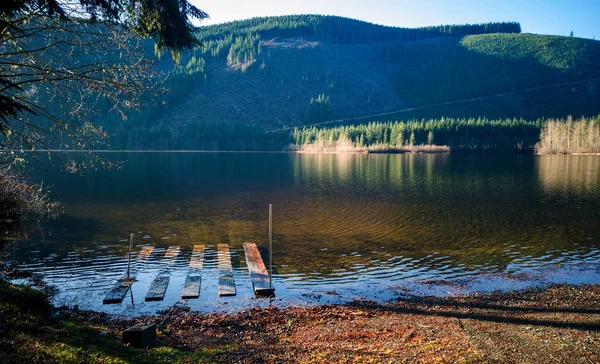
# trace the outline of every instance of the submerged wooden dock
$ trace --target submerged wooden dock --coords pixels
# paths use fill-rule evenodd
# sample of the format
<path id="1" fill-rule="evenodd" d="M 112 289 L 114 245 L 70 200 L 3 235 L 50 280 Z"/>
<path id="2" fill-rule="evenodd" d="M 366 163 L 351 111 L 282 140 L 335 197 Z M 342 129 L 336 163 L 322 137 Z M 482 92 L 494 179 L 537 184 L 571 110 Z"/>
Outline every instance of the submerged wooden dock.
<path id="1" fill-rule="evenodd" d="M 253 286 L 254 291 L 257 296 L 272 296 L 275 290 L 272 286 L 271 278 L 265 266 L 255 243 L 244 243 L 243 246 L 247 264 Z"/>
<path id="2" fill-rule="evenodd" d="M 265 266 L 256 244 L 248 242 L 243 244 L 246 261 L 255 295 L 261 297 L 273 296 L 275 290 L 271 283 L 271 278 Z M 206 244 L 195 244 L 189 259 L 188 269 L 184 285 L 181 294 L 181 299 L 190 299 L 199 298 L 201 290 L 202 276 L 202 270 L 204 269 L 206 248 Z M 228 244 L 217 244 L 218 297 L 236 296 L 237 292 L 233 271 L 230 248 Z M 171 246 L 166 250 L 157 249 L 153 246 L 143 246 L 135 258 L 138 262 L 147 259 L 153 255 L 159 259 L 158 263 L 173 265 L 180 256 L 181 252 L 181 246 Z M 144 301 L 159 301 L 163 300 L 170 282 L 170 272 L 172 268 L 165 268 L 152 280 Z M 130 289 L 135 280 L 123 275 L 107 294 L 103 301 L 104 304 L 122 303 L 125 296 Z M 177 270 L 182 268 L 174 268 Z"/>
<path id="3" fill-rule="evenodd" d="M 165 254 L 165 258 L 168 258 L 164 261 L 168 264 L 174 264 L 181 251 L 181 250 L 180 246 L 169 246 Z"/>
<path id="4" fill-rule="evenodd" d="M 107 294 L 103 300 L 103 304 L 117 304 L 122 302 L 125 296 L 129 290 L 134 280 L 126 276 L 122 276 L 113 287 Z"/>
<path id="5" fill-rule="evenodd" d="M 202 244 L 197 244 L 199 245 L 194 245 L 190 261 L 189 267 L 201 270 L 203 268 L 204 260 L 204 255 L 206 247 L 206 245 Z"/>
<path id="6" fill-rule="evenodd" d="M 107 294 L 103 300 L 103 304 L 120 304 L 129 290 L 135 279 L 134 277 L 130 277 L 126 276 L 121 277 L 113 287 Z M 136 261 L 145 261 L 150 257 L 154 250 L 154 246 L 144 246 L 141 250 L 136 257 Z"/>
<path id="7" fill-rule="evenodd" d="M 159 274 L 153 281 L 145 298 L 145 301 L 158 301 L 163 300 L 170 280 L 169 275 Z"/>
<path id="8" fill-rule="evenodd" d="M 237 292 L 236 293 L 235 281 L 233 275 L 230 253 L 228 244 L 218 244 L 217 247 L 218 259 L 219 279 L 218 294 L 220 297 L 225 296 L 235 296 Z"/>
<path id="9" fill-rule="evenodd" d="M 184 299 L 188 299 L 199 298 L 200 294 L 201 284 L 201 275 L 191 275 L 191 274 L 186 277 L 186 280 L 182 291 L 181 298 Z"/>
<path id="10" fill-rule="evenodd" d="M 200 297 L 201 281 L 201 271 L 203 267 L 204 261 L 204 255 L 206 246 L 203 244 L 199 244 L 194 246 L 189 266 L 191 270 L 188 274 L 182 291 L 181 298 L 184 299 L 191 299 Z"/>
<path id="11" fill-rule="evenodd" d="M 155 247 L 153 246 L 144 246 L 138 254 L 137 253 L 136 259 L 140 260 L 147 259 L 151 256 L 153 252 Z"/>

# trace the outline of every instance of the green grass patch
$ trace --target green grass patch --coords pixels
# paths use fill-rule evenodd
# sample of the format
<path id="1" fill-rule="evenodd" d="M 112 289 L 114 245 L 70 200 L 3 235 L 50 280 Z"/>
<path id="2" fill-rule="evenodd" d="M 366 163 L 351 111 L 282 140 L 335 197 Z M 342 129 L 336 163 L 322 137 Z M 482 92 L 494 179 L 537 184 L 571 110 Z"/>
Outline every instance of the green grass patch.
<path id="1" fill-rule="evenodd" d="M 25 286 L 13 285 L 0 280 L 0 354 L 1 362 L 18 363 L 80 363 L 85 362 L 96 363 L 180 363 L 215 362 L 228 353 L 228 347 L 207 350 L 199 349 L 194 352 L 166 346 L 159 346 L 147 349 L 137 349 L 125 346 L 121 342 L 120 331 L 86 319 L 85 313 L 67 312 L 56 312 L 50 305 L 46 293 Z"/>

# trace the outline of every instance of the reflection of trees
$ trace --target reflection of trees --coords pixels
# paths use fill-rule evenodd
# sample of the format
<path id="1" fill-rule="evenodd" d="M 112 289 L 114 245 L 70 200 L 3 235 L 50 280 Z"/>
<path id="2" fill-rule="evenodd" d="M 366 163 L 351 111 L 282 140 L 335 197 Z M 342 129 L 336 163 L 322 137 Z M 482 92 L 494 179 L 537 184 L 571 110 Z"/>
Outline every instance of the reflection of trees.
<path id="1" fill-rule="evenodd" d="M 600 179 L 600 158 L 596 156 L 556 155 L 544 155 L 536 158 L 536 167 L 541 187 L 548 192 L 588 192 L 594 190 L 598 190 Z"/>
<path id="2" fill-rule="evenodd" d="M 600 225 L 589 222 L 599 218 L 597 206 L 598 189 L 585 196 L 563 193 L 564 186 L 583 185 L 586 191 L 597 186 L 600 159 L 591 157 L 462 155 L 412 155 L 186 154 L 158 154 L 132 154 L 121 179 L 103 179 L 105 187 L 92 184 L 87 192 L 83 181 L 53 180 L 48 182 L 77 192 L 89 200 L 66 200 L 66 214 L 77 220 L 53 222 L 52 244 L 65 246 L 87 236 L 80 246 L 91 245 L 91 241 L 112 241 L 133 231 L 153 236 L 145 242 L 163 245 L 180 244 L 186 250 L 199 241 L 208 244 L 229 243 L 233 251 L 241 251 L 242 242 L 254 240 L 263 248 L 267 241 L 267 203 L 274 204 L 275 261 L 280 273 L 311 276 L 312 272 L 319 272 L 321 277 L 352 271 L 403 277 L 408 271 L 429 272 L 454 269 L 458 272 L 513 269 L 530 263 L 534 266 L 555 260 L 579 261 L 587 254 L 598 256 L 596 248 Z M 539 184 L 552 187 L 553 194 L 540 193 Z M 559 183 L 548 183 L 560 173 Z M 165 240 L 166 232 L 177 235 Z M 73 228 L 78 225 L 84 232 Z"/>
<path id="3" fill-rule="evenodd" d="M 398 191 L 404 188 L 417 186 L 427 189 L 434 188 L 439 181 L 445 177 L 444 167 L 448 165 L 449 156 L 445 154 L 439 155 L 420 155 L 408 154 L 404 155 L 376 154 L 368 155 L 343 153 L 341 154 L 300 154 L 294 156 L 294 178 L 297 185 L 313 185 L 317 183 L 322 187 L 333 187 L 332 191 L 351 188 L 369 192 Z"/>
<path id="4" fill-rule="evenodd" d="M 368 252 L 384 245 L 394 255 L 410 257 L 415 259 L 434 252 L 452 256 L 453 264 L 484 269 L 497 268 L 501 270 L 512 265 L 532 261 L 546 262 L 560 257 L 563 252 L 576 254 L 572 243 L 578 241 L 582 250 L 579 254 L 585 254 L 589 236 L 595 236 L 597 229 L 577 217 L 592 208 L 589 203 L 578 204 L 578 209 L 563 204 L 563 199 L 540 200 L 536 190 L 535 167 L 540 161 L 528 156 L 368 155 L 297 155 L 294 164 L 294 178 L 297 186 L 301 186 L 304 195 L 279 210 L 286 219 L 278 224 L 279 231 L 290 245 L 308 265 L 335 259 L 339 265 L 345 264 L 340 256 L 351 251 Z M 585 179 L 584 187 L 591 188 L 597 181 L 600 159 L 593 163 L 588 160 L 570 164 L 567 169 L 559 159 L 556 168 L 576 176 L 572 183 Z M 328 253 L 319 252 L 324 243 L 328 248 Z M 575 218 L 565 219 L 564 213 Z"/>

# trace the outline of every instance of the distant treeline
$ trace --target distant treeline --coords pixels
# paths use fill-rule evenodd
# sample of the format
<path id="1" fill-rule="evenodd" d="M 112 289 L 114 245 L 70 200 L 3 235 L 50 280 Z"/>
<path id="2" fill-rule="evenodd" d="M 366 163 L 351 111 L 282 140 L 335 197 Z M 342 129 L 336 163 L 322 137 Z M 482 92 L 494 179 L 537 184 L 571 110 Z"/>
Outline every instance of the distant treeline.
<path id="1" fill-rule="evenodd" d="M 340 141 L 353 148 L 366 149 L 373 147 L 411 147 L 421 145 L 446 145 L 454 151 L 494 152 L 523 152 L 532 151 L 539 140 L 543 120 L 529 121 L 521 119 L 491 120 L 483 118 L 475 119 L 463 119 L 442 118 L 429 120 L 371 122 L 367 124 L 320 128 L 314 127 L 296 128 L 291 131 L 267 132 L 258 126 L 224 122 L 214 123 L 193 123 L 183 127 L 178 133 L 166 125 L 151 129 L 135 128 L 129 133 L 117 134 L 111 145 L 111 149 L 149 149 L 172 150 L 178 149 L 260 151 L 300 149 L 304 146 L 313 145 L 331 146 Z"/>
<path id="2" fill-rule="evenodd" d="M 521 32 L 519 23 L 500 23 L 436 26 L 415 29 L 388 27 L 340 17 L 312 15 L 300 15 L 252 19 L 199 28 L 197 35 L 203 46 L 182 54 L 180 64 L 174 66 L 168 55 L 156 61 L 156 68 L 162 72 L 157 87 L 164 88 L 167 92 L 149 96 L 138 110 L 119 112 L 105 100 L 95 100 L 89 120 L 112 136 L 109 149 L 281 150 L 292 145 L 296 147 L 319 141 L 325 143 L 336 141 L 342 136 L 358 147 L 420 145 L 425 144 L 448 145 L 453 150 L 482 151 L 531 151 L 538 140 L 543 122 L 502 118 L 517 115 L 533 120 L 543 115 L 551 117 L 598 114 L 598 95 L 600 72 L 596 60 L 600 58 L 600 42 L 567 37 L 512 34 Z M 190 121 L 189 125 L 159 124 L 162 115 L 169 110 L 178 112 L 178 102 L 192 94 L 210 90 L 213 75 L 218 77 L 220 68 L 213 65 L 227 62 L 228 66 L 244 71 L 252 67 L 268 67 L 279 60 L 263 53 L 261 42 L 276 37 L 303 37 L 328 43 L 345 44 L 373 44 L 387 60 L 401 65 L 392 79 L 406 106 L 425 106 L 383 117 L 414 121 L 382 122 L 332 128 L 301 128 L 289 133 L 266 133 L 263 129 L 272 125 L 263 120 L 254 125 L 243 125 L 239 123 L 211 123 Z M 306 109 L 293 123 L 316 123 L 333 119 L 338 96 L 329 90 L 319 90 L 307 96 Z M 40 98 L 40 104 L 47 104 L 48 111 L 60 112 L 61 105 Z M 494 95 L 511 92 L 521 92 L 509 97 Z M 152 43 L 149 39 L 146 51 L 153 55 Z M 489 119 L 472 119 L 477 115 L 486 115 Z M 352 90 L 351 85 L 342 84 L 341 88 Z M 455 117 L 437 119 L 440 114 Z M 417 40 L 437 38 L 422 43 Z M 240 96 L 249 90 L 239 89 Z M 265 76 L 264 83 L 274 81 Z M 268 107 L 281 107 L 275 102 Z"/>
<path id="3" fill-rule="evenodd" d="M 320 41 L 341 44 L 369 44 L 373 42 L 395 42 L 414 41 L 445 36 L 458 36 L 476 34 L 501 33 L 521 33 L 520 23 L 514 22 L 502 22 L 479 24 L 449 25 L 432 26 L 417 28 L 404 28 L 379 25 L 344 17 L 317 15 L 293 15 L 291 16 L 261 17 L 198 28 L 198 38 L 205 43 L 222 40 L 224 35 L 236 37 L 242 35 L 259 34 L 264 39 L 276 38 L 307 37 Z"/>
<path id="4" fill-rule="evenodd" d="M 380 146 L 400 147 L 422 145 L 446 145 L 453 151 L 502 152 L 523 152 L 532 151 L 539 140 L 540 131 L 543 124 L 542 120 L 528 121 L 521 119 L 490 120 L 484 118 L 468 119 L 439 118 L 441 119 L 404 121 L 374 122 L 362 125 L 352 125 L 329 128 L 296 128 L 292 133 L 293 146 L 300 149 L 303 145 L 318 144 L 333 144 L 341 139 L 350 141 L 354 148 L 366 148 Z"/>
<path id="5" fill-rule="evenodd" d="M 303 37 L 331 44 L 370 44 L 374 42 L 407 42 L 447 36 L 460 36 L 478 34 L 501 33 L 521 33 L 520 24 L 515 22 L 506 22 L 479 24 L 449 25 L 432 26 L 419 28 L 405 28 L 384 26 L 342 17 L 317 15 L 294 15 L 292 16 L 262 17 L 199 28 L 197 36 L 204 46 L 193 51 L 193 56 L 209 59 L 227 59 L 229 65 L 239 65 L 246 68 L 253 63 L 261 52 L 260 40 L 266 40 L 277 38 Z"/>
<path id="6" fill-rule="evenodd" d="M 111 149 L 206 150 L 239 151 L 280 151 L 284 150 L 333 151 L 347 152 L 352 151 L 435 151 L 474 152 L 505 152 L 574 153 L 600 153 L 600 115 L 575 121 L 570 118 L 563 120 L 558 119 L 529 121 L 517 118 L 496 120 L 481 118 L 445 118 L 425 120 L 374 122 L 366 124 L 319 128 L 315 127 L 296 128 L 290 131 L 267 132 L 260 126 L 226 122 L 210 123 L 193 123 L 185 126 L 177 132 L 165 125 L 151 129 L 135 128 L 129 133 L 117 134 L 111 144 Z M 444 146 L 444 148 L 430 148 L 430 146 Z"/>
<path id="7" fill-rule="evenodd" d="M 155 61 L 156 73 L 150 81 L 155 87 L 152 92 L 144 95 L 140 102 L 139 108 L 115 107 L 115 102 L 103 97 L 95 95 L 84 101 L 88 110 L 80 118 L 74 117 L 72 111 L 61 102 L 54 100 L 54 93 L 51 89 L 43 92 L 32 92 L 36 103 L 44 106 L 45 113 L 50 114 L 76 125 L 89 122 L 105 131 L 108 135 L 112 135 L 109 148 L 116 149 L 124 149 L 134 139 L 134 144 L 140 142 L 136 138 L 140 135 L 156 135 L 150 129 L 155 126 L 157 118 L 180 100 L 188 96 L 192 91 L 206 87 L 207 81 L 206 61 L 201 57 L 195 57 L 191 52 L 186 52 L 180 63 L 174 65 L 172 61 L 158 61 L 154 55 L 152 40 L 146 40 L 141 46 L 141 51 L 146 53 L 149 58 Z M 38 115 L 27 115 L 30 119 L 41 125 L 45 126 L 48 121 Z M 60 137 L 47 146 L 53 148 L 60 148 Z M 62 99 L 73 99 L 80 100 L 80 96 L 75 94 L 68 94 Z M 129 100 L 123 99 L 123 104 L 127 104 Z M 156 140 L 150 136 L 145 139 Z M 73 34 L 74 42 L 78 41 Z"/>
<path id="8" fill-rule="evenodd" d="M 595 118 L 582 118 L 576 121 L 569 117 L 566 121 L 562 120 L 550 120 L 544 123 L 540 137 L 540 141 L 536 147 L 537 152 L 543 154 L 570 153 L 600 153 L 600 115 Z"/>

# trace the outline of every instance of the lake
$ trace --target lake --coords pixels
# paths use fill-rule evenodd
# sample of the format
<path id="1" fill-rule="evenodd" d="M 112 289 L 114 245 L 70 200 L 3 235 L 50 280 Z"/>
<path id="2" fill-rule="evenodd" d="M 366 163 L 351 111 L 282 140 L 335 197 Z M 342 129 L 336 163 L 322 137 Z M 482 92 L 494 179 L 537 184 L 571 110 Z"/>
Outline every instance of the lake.
<path id="1" fill-rule="evenodd" d="M 600 284 L 600 156 L 469 155 L 333 154 L 160 152 L 100 153 L 106 159 L 126 162 L 121 170 L 89 170 L 82 176 L 57 171 L 44 161 L 34 162 L 33 179 L 51 188 L 53 198 L 62 201 L 60 219 L 47 221 L 24 242 L 8 248 L 3 254 L 25 269 L 44 274 L 45 281 L 59 287 L 53 303 L 128 315 L 152 313 L 178 303 L 193 244 L 207 244 L 200 299 L 179 303 L 200 311 L 233 311 L 253 306 L 334 303 L 358 299 L 390 300 L 400 296 L 425 295 L 448 295 L 539 286 L 557 282 Z M 268 206 L 273 203 L 273 248 L 275 299 L 254 299 L 242 247 L 243 242 L 254 241 L 268 258 Z M 132 269 L 138 280 L 122 304 L 102 305 L 104 295 L 127 268 L 128 236 L 134 232 L 134 254 L 147 244 L 157 247 L 148 260 L 134 260 Z M 216 245 L 220 243 L 229 243 L 238 295 L 219 299 Z M 150 283 L 159 272 L 172 276 L 164 302 L 143 302 Z M 163 253 L 171 245 L 180 245 L 183 253 L 171 264 L 166 264 Z"/>

